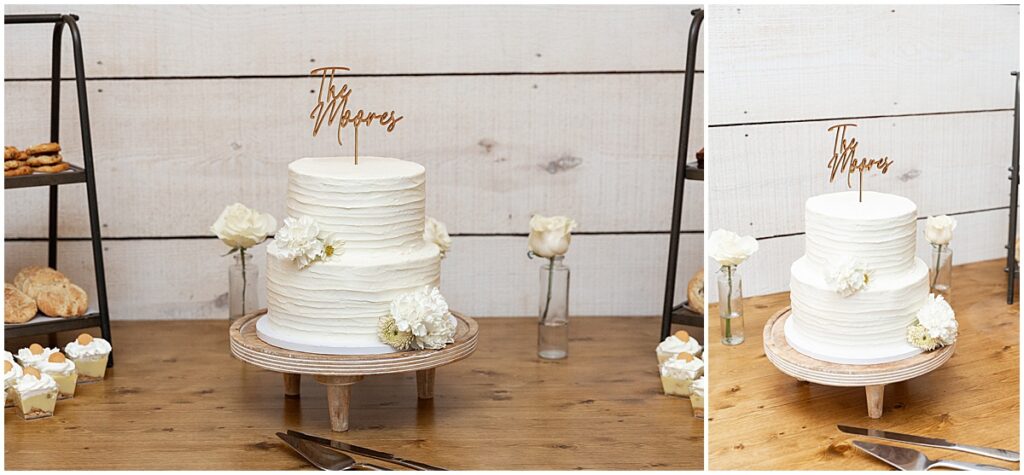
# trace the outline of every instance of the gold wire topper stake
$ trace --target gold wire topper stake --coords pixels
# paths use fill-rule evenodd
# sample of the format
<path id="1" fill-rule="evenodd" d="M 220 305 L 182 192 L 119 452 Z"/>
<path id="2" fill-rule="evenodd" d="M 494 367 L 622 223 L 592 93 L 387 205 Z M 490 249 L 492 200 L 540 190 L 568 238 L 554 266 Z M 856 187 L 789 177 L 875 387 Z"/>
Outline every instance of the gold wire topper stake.
<path id="1" fill-rule="evenodd" d="M 862 158 L 855 158 L 856 149 L 859 144 L 856 138 L 846 139 L 846 132 L 849 127 L 857 127 L 857 124 L 838 124 L 830 127 L 826 130 L 833 132 L 835 137 L 832 157 L 827 164 L 831 171 L 829 183 L 834 183 L 837 173 L 842 172 L 847 174 L 848 187 L 852 188 L 852 177 L 856 172 L 859 177 L 859 202 L 863 202 L 863 175 L 865 171 L 869 171 L 873 168 L 880 170 L 882 174 L 886 174 L 893 162 L 888 156 L 876 159 Z"/>
<path id="2" fill-rule="evenodd" d="M 370 126 L 376 121 L 381 126 L 385 126 L 387 133 L 392 132 L 397 124 L 404 116 L 398 116 L 394 110 L 382 113 L 364 111 L 360 109 L 354 113 L 348 106 L 348 101 L 353 91 L 346 82 L 338 89 L 334 83 L 336 73 L 340 71 L 350 71 L 350 68 L 342 66 L 329 66 L 312 69 L 309 75 L 320 78 L 320 87 L 316 104 L 308 116 L 314 121 L 312 136 L 316 137 L 326 117 L 328 126 L 338 120 L 337 141 L 339 145 L 343 145 L 342 138 L 342 130 L 349 125 L 353 125 L 354 143 L 354 161 L 358 166 L 358 135 L 359 127 L 363 125 Z"/>

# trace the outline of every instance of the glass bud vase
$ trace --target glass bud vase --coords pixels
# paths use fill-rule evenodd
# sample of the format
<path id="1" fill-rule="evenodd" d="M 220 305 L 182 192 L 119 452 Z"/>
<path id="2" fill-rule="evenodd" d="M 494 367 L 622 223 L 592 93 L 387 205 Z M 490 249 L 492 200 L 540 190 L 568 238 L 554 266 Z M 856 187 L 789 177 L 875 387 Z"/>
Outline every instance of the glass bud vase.
<path id="1" fill-rule="evenodd" d="M 233 254 L 234 261 L 229 268 L 229 320 L 233 321 L 257 309 L 258 295 L 257 289 L 259 272 L 258 267 L 254 264 L 252 254 L 243 251 Z"/>
<path id="2" fill-rule="evenodd" d="M 929 288 L 931 293 L 942 296 L 949 302 L 950 297 L 952 274 L 952 250 L 948 244 L 932 244 L 932 252 L 929 267 Z"/>
<path id="3" fill-rule="evenodd" d="M 568 324 L 570 269 L 562 264 L 563 256 L 558 256 L 553 259 L 547 259 L 540 269 L 540 289 L 538 339 L 538 356 L 543 359 L 562 359 L 568 356 Z"/>
<path id="4" fill-rule="evenodd" d="M 721 319 L 722 343 L 726 345 L 738 345 L 744 342 L 745 337 L 742 290 L 742 280 L 736 266 L 722 266 L 717 275 L 717 280 L 719 300 L 719 311 Z"/>

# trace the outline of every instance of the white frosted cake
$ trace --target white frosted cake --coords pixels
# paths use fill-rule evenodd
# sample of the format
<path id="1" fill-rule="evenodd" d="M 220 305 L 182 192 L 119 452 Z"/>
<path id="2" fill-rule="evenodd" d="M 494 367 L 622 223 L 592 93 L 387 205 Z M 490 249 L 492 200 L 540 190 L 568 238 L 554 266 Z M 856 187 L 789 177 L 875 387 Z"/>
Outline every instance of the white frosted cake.
<path id="1" fill-rule="evenodd" d="M 437 245 L 424 240 L 425 208 L 425 168 L 418 164 L 391 158 L 361 157 L 357 166 L 351 157 L 302 158 L 288 165 L 287 212 L 290 218 L 309 217 L 315 219 L 321 231 L 345 242 L 341 254 L 304 268 L 284 256 L 276 241 L 268 246 L 266 281 L 268 313 L 257 325 L 260 337 L 274 345 L 297 350 L 339 354 L 385 353 L 395 351 L 377 337 L 378 319 L 389 314 L 391 301 L 399 295 L 427 286 L 438 286 L 440 281 L 440 251 Z"/>
<path id="2" fill-rule="evenodd" d="M 806 254 L 792 264 L 791 271 L 791 316 L 786 320 L 785 330 L 787 341 L 797 351 L 819 360 L 845 364 L 874 364 L 904 359 L 922 351 L 906 342 L 907 327 L 914 322 L 917 312 L 925 303 L 929 293 L 927 265 L 916 256 L 917 205 L 904 197 L 874 192 L 863 192 L 863 202 L 858 202 L 858 191 L 818 195 L 806 201 Z"/>

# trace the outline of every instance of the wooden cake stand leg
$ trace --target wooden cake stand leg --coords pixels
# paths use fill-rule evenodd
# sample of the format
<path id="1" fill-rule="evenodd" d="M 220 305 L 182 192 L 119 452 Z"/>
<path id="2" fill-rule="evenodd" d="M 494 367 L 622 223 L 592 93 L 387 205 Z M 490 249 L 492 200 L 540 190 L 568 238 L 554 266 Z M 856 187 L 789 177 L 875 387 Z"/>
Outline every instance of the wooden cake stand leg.
<path id="1" fill-rule="evenodd" d="M 338 376 L 316 375 L 316 381 L 327 386 L 327 397 L 332 430 L 336 432 L 343 432 L 348 430 L 349 424 L 349 412 L 351 401 L 351 386 L 363 379 L 363 376 Z"/>
<path id="2" fill-rule="evenodd" d="M 299 374 L 283 373 L 284 385 L 284 392 L 286 397 L 297 398 L 300 396 L 301 380 L 301 375 Z"/>
<path id="3" fill-rule="evenodd" d="M 865 387 L 866 393 L 868 414 L 870 418 L 875 419 L 881 418 L 883 411 L 883 407 L 884 391 L 885 385 L 871 385 Z"/>
<path id="4" fill-rule="evenodd" d="M 433 397 L 435 376 L 435 368 L 423 370 L 417 370 L 417 391 L 419 399 L 432 399 Z"/>

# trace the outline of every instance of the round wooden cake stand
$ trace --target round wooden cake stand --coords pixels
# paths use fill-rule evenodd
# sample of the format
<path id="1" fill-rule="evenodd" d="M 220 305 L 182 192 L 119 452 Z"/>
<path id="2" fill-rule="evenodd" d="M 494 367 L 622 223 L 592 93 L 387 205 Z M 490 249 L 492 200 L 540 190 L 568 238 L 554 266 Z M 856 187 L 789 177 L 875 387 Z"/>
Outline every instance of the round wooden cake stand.
<path id="1" fill-rule="evenodd" d="M 348 430 L 351 387 L 366 376 L 417 371 L 417 393 L 420 399 L 431 399 L 433 395 L 435 368 L 461 360 L 471 355 L 477 346 L 478 324 L 472 319 L 452 311 L 458 322 L 454 343 L 440 350 L 423 350 L 374 355 L 325 355 L 288 350 L 270 345 L 259 338 L 256 332 L 256 321 L 268 311 L 264 309 L 240 318 L 233 323 L 229 329 L 231 353 L 239 359 L 255 366 L 284 374 L 285 396 L 298 397 L 301 375 L 312 375 L 317 381 L 327 387 L 328 403 L 332 430 L 340 432 Z"/>
<path id="2" fill-rule="evenodd" d="M 933 371 L 947 361 L 954 353 L 955 345 L 949 345 L 933 351 L 920 353 L 909 358 L 893 362 L 864 365 L 851 365 L 826 362 L 815 359 L 798 352 L 789 345 L 784 334 L 784 323 L 790 315 L 790 308 L 786 307 L 775 314 L 766 322 L 763 333 L 764 350 L 767 357 L 779 370 L 799 380 L 828 386 L 851 387 L 864 387 L 866 392 L 868 416 L 874 419 L 881 418 L 883 410 L 884 385 L 905 381 Z"/>

